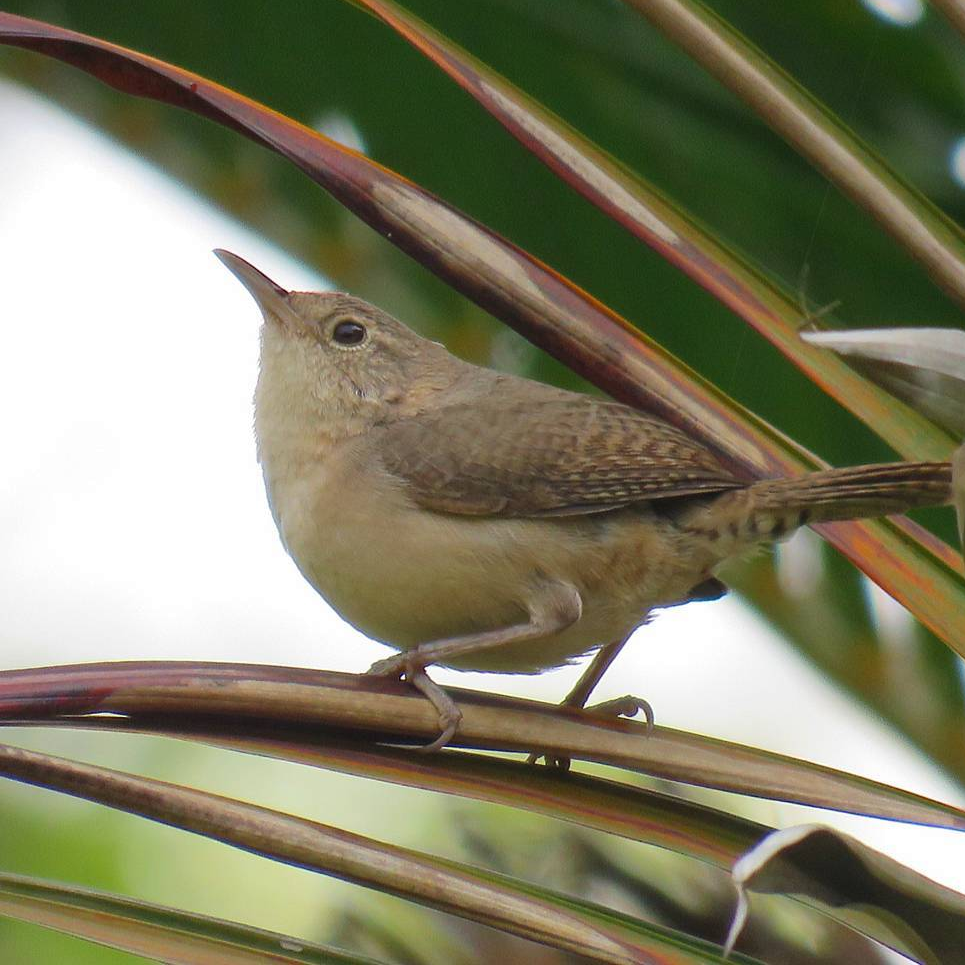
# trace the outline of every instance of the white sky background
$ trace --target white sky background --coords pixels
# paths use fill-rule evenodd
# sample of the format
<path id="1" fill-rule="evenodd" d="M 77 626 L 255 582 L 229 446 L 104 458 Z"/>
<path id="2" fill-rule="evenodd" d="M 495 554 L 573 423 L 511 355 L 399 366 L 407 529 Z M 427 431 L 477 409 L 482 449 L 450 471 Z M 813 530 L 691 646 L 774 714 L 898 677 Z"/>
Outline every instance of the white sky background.
<path id="1" fill-rule="evenodd" d="M 62 112 L 20 89 L 0 83 L 0 533 L 0 665 L 7 668 L 104 659 L 203 659 L 276 663 L 358 672 L 387 652 L 340 622 L 308 586 L 283 551 L 269 514 L 254 453 L 251 399 L 256 373 L 259 312 L 248 294 L 210 253 L 215 246 L 235 250 L 288 288 L 323 287 L 320 277 Z M 965 803 L 956 789 L 892 735 L 831 688 L 735 598 L 668 611 L 638 635 L 598 690 L 599 700 L 631 691 L 649 698 L 662 724 L 749 743 L 766 739 L 768 748 L 827 763 L 954 803 Z M 815 820 L 838 825 L 951 886 L 965 891 L 965 839 L 960 834 L 836 816 L 804 808 L 771 806 L 757 817 L 781 825 Z M 578 672 L 572 668 L 535 678 L 434 672 L 438 681 L 552 700 L 561 699 Z"/>

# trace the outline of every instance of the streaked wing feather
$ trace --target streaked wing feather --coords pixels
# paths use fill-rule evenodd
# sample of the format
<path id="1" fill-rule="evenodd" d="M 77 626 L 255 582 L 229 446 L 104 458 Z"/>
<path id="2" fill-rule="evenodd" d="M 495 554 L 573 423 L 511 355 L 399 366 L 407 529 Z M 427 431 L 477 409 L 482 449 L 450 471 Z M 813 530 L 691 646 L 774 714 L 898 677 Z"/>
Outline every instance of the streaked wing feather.
<path id="1" fill-rule="evenodd" d="M 742 484 L 718 463 L 712 454 L 664 422 L 617 403 L 563 392 L 549 400 L 506 400 L 500 403 L 454 405 L 383 426 L 380 450 L 385 468 L 405 482 L 408 493 L 418 504 L 433 511 L 467 515 L 529 517 L 607 512 L 637 502 L 732 489 Z"/>

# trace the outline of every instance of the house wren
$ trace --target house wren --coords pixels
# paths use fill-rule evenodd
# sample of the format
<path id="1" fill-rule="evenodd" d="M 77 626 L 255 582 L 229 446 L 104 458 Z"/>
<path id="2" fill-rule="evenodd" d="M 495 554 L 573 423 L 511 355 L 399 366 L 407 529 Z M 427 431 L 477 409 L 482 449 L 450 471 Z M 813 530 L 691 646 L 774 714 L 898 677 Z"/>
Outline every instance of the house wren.
<path id="1" fill-rule="evenodd" d="M 720 563 L 763 542 L 778 540 L 806 523 L 883 515 L 951 500 L 951 468 L 942 462 L 861 466 L 748 484 L 735 478 L 706 448 L 663 421 L 618 403 L 568 391 L 468 364 L 370 304 L 346 294 L 287 292 L 238 256 L 219 249 L 216 254 L 252 294 L 263 313 L 260 372 L 255 396 L 255 431 L 269 502 L 283 544 L 306 579 L 345 619 L 370 637 L 403 651 L 374 665 L 370 672 L 404 677 L 426 694 L 439 712 L 442 732 L 429 748 L 441 747 L 454 735 L 460 716 L 453 700 L 424 673 L 430 664 L 489 671 L 536 673 L 603 647 L 570 701 L 581 705 L 609 660 L 652 610 L 724 592 L 712 574 Z"/>

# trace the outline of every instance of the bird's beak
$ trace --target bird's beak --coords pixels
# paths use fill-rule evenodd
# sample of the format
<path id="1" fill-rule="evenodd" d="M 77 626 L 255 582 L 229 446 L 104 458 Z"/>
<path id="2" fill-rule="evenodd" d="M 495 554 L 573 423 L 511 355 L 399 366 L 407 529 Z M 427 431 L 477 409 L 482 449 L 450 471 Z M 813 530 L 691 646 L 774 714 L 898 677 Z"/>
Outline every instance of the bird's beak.
<path id="1" fill-rule="evenodd" d="M 219 259 L 245 287 L 255 300 L 266 319 L 274 317 L 292 331 L 296 331 L 302 326 L 297 314 L 291 306 L 289 299 L 289 292 L 280 286 L 244 259 L 224 249 L 215 249 L 214 253 Z"/>

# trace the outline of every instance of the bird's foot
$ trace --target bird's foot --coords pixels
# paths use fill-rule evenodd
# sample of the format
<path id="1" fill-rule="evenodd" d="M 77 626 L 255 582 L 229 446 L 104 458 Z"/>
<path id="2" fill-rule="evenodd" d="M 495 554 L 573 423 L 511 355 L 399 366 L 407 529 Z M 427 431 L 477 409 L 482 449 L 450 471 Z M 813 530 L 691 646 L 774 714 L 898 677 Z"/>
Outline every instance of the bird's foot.
<path id="1" fill-rule="evenodd" d="M 406 653 L 399 653 L 390 657 L 374 662 L 366 672 L 366 675 L 402 678 L 406 675 L 407 667 L 405 659 Z"/>
<path id="2" fill-rule="evenodd" d="M 654 729 L 654 714 L 651 704 L 644 699 L 631 695 L 625 695 L 618 698 L 611 699 L 586 708 L 587 712 L 606 716 L 633 717 L 640 712 L 644 714 L 648 734 Z"/>
<path id="3" fill-rule="evenodd" d="M 527 756 L 527 764 L 537 765 L 542 759 L 545 767 L 564 773 L 570 770 L 571 760 L 569 757 L 552 755 L 547 753 L 542 753 L 534 751 Z"/>
<path id="4" fill-rule="evenodd" d="M 430 702 L 438 713 L 441 731 L 438 737 L 428 744 L 417 748 L 420 752 L 429 753 L 443 749 L 454 737 L 463 714 L 449 695 L 426 675 L 424 660 L 416 648 L 379 661 L 372 665 L 366 673 L 369 675 L 401 678 L 419 690 Z"/>
<path id="5" fill-rule="evenodd" d="M 645 715 L 648 736 L 652 732 L 654 725 L 654 714 L 651 704 L 644 699 L 629 695 L 611 699 L 585 708 L 586 712 L 603 716 L 632 717 L 641 712 Z M 561 757 L 533 752 L 528 756 L 527 763 L 535 764 L 541 759 L 545 760 L 545 765 L 564 772 L 570 769 L 571 760 L 567 757 Z M 568 698 L 561 705 L 582 708 L 582 704 Z"/>

